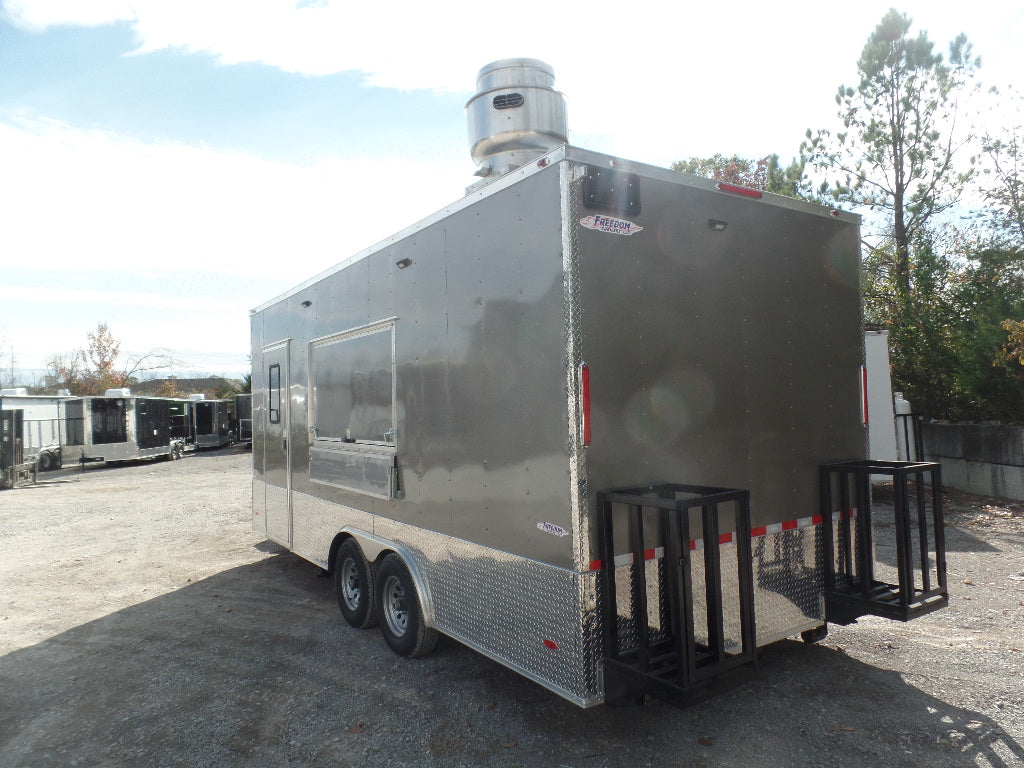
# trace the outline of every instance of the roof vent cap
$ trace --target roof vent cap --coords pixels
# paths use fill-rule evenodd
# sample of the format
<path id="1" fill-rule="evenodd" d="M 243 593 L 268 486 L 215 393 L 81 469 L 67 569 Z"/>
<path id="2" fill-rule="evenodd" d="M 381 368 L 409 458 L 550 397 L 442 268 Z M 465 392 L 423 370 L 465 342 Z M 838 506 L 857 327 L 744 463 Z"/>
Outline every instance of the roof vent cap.
<path id="1" fill-rule="evenodd" d="M 538 59 L 514 58 L 496 61 L 484 66 L 478 73 L 476 95 L 466 104 L 471 155 L 478 168 L 476 175 L 488 178 L 496 178 L 534 161 L 543 155 L 567 143 L 567 120 L 565 100 L 562 94 L 554 89 L 554 70 Z"/>

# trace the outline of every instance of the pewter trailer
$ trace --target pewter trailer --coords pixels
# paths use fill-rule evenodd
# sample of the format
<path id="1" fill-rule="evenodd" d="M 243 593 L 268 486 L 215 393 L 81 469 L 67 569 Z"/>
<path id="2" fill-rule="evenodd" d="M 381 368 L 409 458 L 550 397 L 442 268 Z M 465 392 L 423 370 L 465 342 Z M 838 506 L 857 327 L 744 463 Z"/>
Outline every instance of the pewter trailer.
<path id="1" fill-rule="evenodd" d="M 402 655 L 427 653 L 440 631 L 583 706 L 650 692 L 687 704 L 745 677 L 756 665 L 757 647 L 797 634 L 819 639 L 828 620 L 847 623 L 868 612 L 906 619 L 945 603 L 940 501 L 923 490 L 935 466 L 866 462 L 858 220 L 852 215 L 571 147 L 560 147 L 478 189 L 435 215 L 253 310 L 251 317 L 254 402 L 254 529 L 335 574 L 342 615 L 357 628 L 378 622 L 386 641 Z M 912 498 L 930 523 L 912 528 L 924 561 L 900 538 L 898 583 L 878 578 L 890 563 L 873 564 L 870 517 L 869 473 L 893 475 L 900 533 Z"/>

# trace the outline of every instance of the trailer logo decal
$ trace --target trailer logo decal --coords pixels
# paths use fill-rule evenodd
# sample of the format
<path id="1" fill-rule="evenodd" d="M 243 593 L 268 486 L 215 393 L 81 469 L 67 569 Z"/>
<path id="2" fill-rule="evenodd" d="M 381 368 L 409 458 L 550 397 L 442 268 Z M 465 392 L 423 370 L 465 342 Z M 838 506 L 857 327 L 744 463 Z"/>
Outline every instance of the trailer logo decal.
<path id="1" fill-rule="evenodd" d="M 579 221 L 584 227 L 602 232 L 628 236 L 644 230 L 642 227 L 630 221 L 613 217 L 597 215 L 592 215 L 583 218 Z"/>
<path id="2" fill-rule="evenodd" d="M 542 531 L 556 536 L 563 537 L 570 533 L 566 530 L 557 525 L 546 522 L 539 522 L 536 527 Z"/>

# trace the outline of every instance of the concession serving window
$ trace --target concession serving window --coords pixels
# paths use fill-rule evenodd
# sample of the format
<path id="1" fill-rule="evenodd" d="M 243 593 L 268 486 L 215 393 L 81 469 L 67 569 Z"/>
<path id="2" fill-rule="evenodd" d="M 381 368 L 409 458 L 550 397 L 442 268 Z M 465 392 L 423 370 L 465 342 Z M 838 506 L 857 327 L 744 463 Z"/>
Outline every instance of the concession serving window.
<path id="1" fill-rule="evenodd" d="M 398 497 L 395 463 L 397 431 L 396 415 L 395 344 L 396 317 L 321 338 L 309 343 L 309 365 L 311 388 L 309 401 L 310 449 L 310 479 L 314 482 L 388 499 Z"/>

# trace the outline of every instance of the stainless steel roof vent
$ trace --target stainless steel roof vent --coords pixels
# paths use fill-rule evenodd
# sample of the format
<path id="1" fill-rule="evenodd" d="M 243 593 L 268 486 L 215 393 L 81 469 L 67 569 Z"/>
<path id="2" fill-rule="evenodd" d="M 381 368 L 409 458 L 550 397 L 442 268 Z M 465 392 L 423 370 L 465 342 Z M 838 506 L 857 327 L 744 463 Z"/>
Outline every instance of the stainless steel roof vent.
<path id="1" fill-rule="evenodd" d="M 479 167 L 475 175 L 494 178 L 524 165 L 567 142 L 567 119 L 564 96 L 554 89 L 554 72 L 550 66 L 536 59 L 516 58 L 496 61 L 483 67 L 477 76 L 477 94 L 466 104 L 471 152 L 474 161 Z"/>

